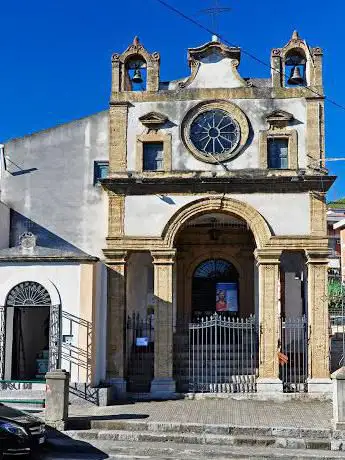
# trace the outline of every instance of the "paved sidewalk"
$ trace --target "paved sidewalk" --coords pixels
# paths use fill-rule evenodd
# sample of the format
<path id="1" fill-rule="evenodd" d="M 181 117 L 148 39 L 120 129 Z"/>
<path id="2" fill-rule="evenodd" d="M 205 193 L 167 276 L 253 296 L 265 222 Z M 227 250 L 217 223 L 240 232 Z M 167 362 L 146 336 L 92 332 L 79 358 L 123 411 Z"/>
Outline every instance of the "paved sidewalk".
<path id="1" fill-rule="evenodd" d="M 69 416 L 75 418 L 133 420 L 167 422 L 214 424 L 226 424 L 236 426 L 271 427 L 287 427 L 325 429 L 331 428 L 332 404 L 328 401 L 286 401 L 282 402 L 228 399 L 202 399 L 200 400 L 188 400 L 139 402 L 131 404 L 121 404 L 104 407 L 85 407 L 74 405 L 70 406 Z"/>

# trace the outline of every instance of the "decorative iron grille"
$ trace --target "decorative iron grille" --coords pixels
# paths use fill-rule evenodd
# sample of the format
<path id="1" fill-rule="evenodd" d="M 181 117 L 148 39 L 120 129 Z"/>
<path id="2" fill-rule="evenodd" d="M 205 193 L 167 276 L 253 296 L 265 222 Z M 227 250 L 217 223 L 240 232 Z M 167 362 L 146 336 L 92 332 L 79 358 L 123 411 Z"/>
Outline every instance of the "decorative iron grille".
<path id="1" fill-rule="evenodd" d="M 4 380 L 5 360 L 5 307 L 1 306 L 0 309 L 0 380 Z"/>
<path id="2" fill-rule="evenodd" d="M 150 390 L 150 385 L 154 375 L 154 316 L 150 315 L 142 317 L 139 313 L 134 313 L 127 318 L 127 347 L 126 351 L 127 359 L 127 373 L 128 391 L 134 393 L 148 393 Z"/>
<path id="3" fill-rule="evenodd" d="M 308 344 L 307 331 L 307 320 L 305 316 L 296 318 L 290 317 L 281 320 L 281 353 L 282 353 L 280 361 L 280 377 L 283 383 L 283 391 L 288 393 L 307 392 L 307 348 Z"/>
<path id="4" fill-rule="evenodd" d="M 188 324 L 187 336 L 180 332 L 175 336 L 175 376 L 180 391 L 222 393 L 255 392 L 256 388 L 258 343 L 255 328 L 255 320 L 254 316 L 247 318 L 222 317 L 221 315 L 215 314 L 209 317 L 203 317 L 197 322 Z"/>
<path id="5" fill-rule="evenodd" d="M 61 356 L 61 305 L 52 305 L 50 308 L 50 317 L 49 340 L 49 371 L 57 370 L 60 366 Z"/>
<path id="6" fill-rule="evenodd" d="M 47 290 L 40 284 L 36 282 L 30 281 L 27 281 L 20 283 L 13 288 L 12 288 L 7 297 L 6 306 L 51 306 L 51 301 L 50 296 Z"/>

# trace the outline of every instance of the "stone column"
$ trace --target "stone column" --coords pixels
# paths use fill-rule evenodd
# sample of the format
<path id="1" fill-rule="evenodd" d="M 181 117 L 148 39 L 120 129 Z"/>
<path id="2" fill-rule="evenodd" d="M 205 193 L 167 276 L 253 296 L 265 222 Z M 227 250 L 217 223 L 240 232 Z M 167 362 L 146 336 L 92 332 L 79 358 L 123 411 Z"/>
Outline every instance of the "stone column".
<path id="1" fill-rule="evenodd" d="M 329 329 L 328 302 L 328 294 L 327 290 L 328 276 L 328 252 L 326 248 L 325 250 L 316 251 L 307 251 L 308 285 L 308 329 L 309 333 L 308 362 L 308 391 L 315 393 L 331 393 L 332 391 L 329 367 L 329 350 L 330 346 Z"/>
<path id="2" fill-rule="evenodd" d="M 257 381 L 257 392 L 283 392 L 282 382 L 279 378 L 279 366 L 278 355 L 280 340 L 280 303 L 279 270 L 281 250 L 274 250 L 263 249 L 255 251 L 259 275 L 259 322 L 260 326 L 259 355 L 259 377 Z"/>
<path id="3" fill-rule="evenodd" d="M 151 252 L 153 258 L 154 272 L 154 294 L 156 303 L 155 312 L 155 327 L 154 360 L 154 378 L 151 384 L 151 392 L 154 397 L 165 397 L 175 392 L 177 388 L 173 379 L 173 267 L 175 255 L 175 250 L 159 250 Z"/>
<path id="4" fill-rule="evenodd" d="M 108 303 L 107 326 L 107 379 L 114 387 L 115 393 L 115 397 L 120 398 L 124 397 L 126 392 L 126 382 L 125 378 L 126 372 L 126 300 L 126 269 L 127 251 L 112 251 L 107 260 L 108 272 Z"/>

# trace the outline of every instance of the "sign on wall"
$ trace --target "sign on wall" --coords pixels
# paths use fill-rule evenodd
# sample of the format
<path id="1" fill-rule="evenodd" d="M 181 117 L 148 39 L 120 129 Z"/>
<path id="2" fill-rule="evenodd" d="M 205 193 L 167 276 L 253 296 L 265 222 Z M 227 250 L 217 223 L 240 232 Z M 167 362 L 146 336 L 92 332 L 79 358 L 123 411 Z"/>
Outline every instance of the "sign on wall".
<path id="1" fill-rule="evenodd" d="M 216 312 L 224 312 L 226 311 L 231 312 L 238 312 L 238 294 L 237 283 L 226 283 L 216 283 Z"/>

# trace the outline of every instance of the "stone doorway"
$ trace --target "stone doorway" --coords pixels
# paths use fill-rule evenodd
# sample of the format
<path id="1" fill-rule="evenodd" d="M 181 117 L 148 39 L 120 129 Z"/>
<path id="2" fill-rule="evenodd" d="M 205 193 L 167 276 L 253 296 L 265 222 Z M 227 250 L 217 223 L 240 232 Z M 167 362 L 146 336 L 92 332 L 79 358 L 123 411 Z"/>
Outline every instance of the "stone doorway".
<path id="1" fill-rule="evenodd" d="M 232 291 L 236 290 L 237 300 L 237 307 L 229 314 L 241 317 L 247 317 L 255 313 L 256 308 L 255 291 L 257 273 L 254 259 L 255 241 L 252 233 L 243 219 L 225 213 L 209 213 L 198 217 L 186 223 L 176 238 L 176 324 L 189 323 L 194 317 L 202 314 L 209 315 L 216 311 L 217 286 L 219 287 L 218 291 L 222 291 L 222 283 L 228 284 Z"/>

